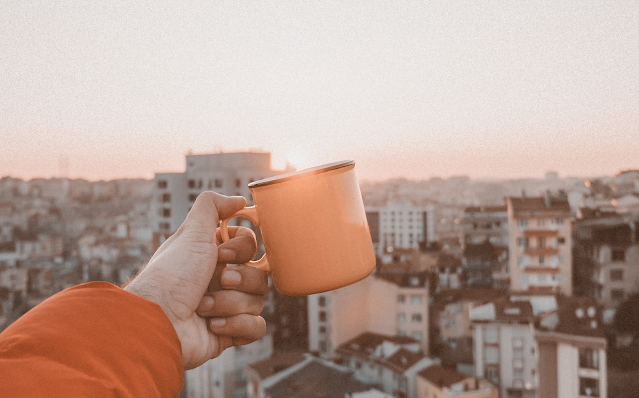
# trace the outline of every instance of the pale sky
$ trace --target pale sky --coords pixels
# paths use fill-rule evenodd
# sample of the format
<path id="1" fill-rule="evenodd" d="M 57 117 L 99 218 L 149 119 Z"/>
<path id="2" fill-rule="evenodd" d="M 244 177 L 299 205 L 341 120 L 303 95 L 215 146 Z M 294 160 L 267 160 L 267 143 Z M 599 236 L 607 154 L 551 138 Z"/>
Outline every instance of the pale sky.
<path id="1" fill-rule="evenodd" d="M 68 159 L 68 175 L 73 178 L 106 179 L 125 177 L 152 177 L 154 172 L 184 171 L 184 153 L 257 150 L 272 151 L 274 167 L 282 169 L 287 161 L 305 167 L 354 158 L 361 179 L 448 177 L 463 174 L 476 178 L 541 177 L 551 169 L 563 176 L 612 175 L 622 169 L 639 168 L 639 1 L 592 0 L 588 1 L 210 1 L 163 0 L 145 1 L 33 1 L 7 0 L 0 2 L 0 174 L 26 178 L 58 176 L 62 159 Z"/>

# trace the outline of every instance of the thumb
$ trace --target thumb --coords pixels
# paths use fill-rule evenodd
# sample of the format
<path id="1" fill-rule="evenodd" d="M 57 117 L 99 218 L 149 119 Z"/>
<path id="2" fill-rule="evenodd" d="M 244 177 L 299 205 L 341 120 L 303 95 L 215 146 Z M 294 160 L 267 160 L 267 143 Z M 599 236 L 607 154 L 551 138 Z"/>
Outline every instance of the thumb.
<path id="1" fill-rule="evenodd" d="M 219 221 L 230 217 L 236 212 L 245 207 L 246 199 L 240 196 L 229 197 L 210 191 L 205 191 L 198 196 L 187 216 L 185 220 L 175 233 L 164 242 L 154 254 L 151 260 L 153 260 L 161 255 L 165 251 L 174 244 L 184 232 L 188 231 L 189 240 L 196 242 L 206 242 L 216 244 L 216 229 Z"/>
<path id="2" fill-rule="evenodd" d="M 212 241 L 215 242 L 215 230 L 219 221 L 229 218 L 235 213 L 245 207 L 246 203 L 246 198 L 239 196 L 226 196 L 210 191 L 204 191 L 197 198 L 180 229 L 206 229 L 210 234 Z"/>

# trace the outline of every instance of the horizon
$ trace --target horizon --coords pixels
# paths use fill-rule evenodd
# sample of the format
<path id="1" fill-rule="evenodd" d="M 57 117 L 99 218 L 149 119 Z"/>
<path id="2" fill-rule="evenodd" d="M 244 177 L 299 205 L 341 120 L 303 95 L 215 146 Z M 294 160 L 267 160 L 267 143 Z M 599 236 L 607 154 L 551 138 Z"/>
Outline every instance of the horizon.
<path id="1" fill-rule="evenodd" d="M 535 1 L 522 4 L 437 4 L 417 1 L 346 3 L 331 0 L 321 3 L 214 3 L 197 1 L 186 4 L 179 1 L 87 3 L 76 0 L 54 4 L 41 1 L 0 3 L 0 44 L 4 66 L 0 84 L 0 174 L 27 179 L 60 175 L 91 180 L 123 178 L 150 178 L 158 171 L 183 171 L 185 152 L 209 153 L 256 149 L 271 152 L 273 168 L 282 169 L 289 163 L 302 168 L 354 158 L 361 180 L 416 179 L 467 175 L 474 179 L 542 178 L 549 170 L 565 175 L 613 175 L 622 170 L 639 168 L 639 26 L 639 2 L 594 0 L 586 6 L 577 0 L 555 3 Z"/>

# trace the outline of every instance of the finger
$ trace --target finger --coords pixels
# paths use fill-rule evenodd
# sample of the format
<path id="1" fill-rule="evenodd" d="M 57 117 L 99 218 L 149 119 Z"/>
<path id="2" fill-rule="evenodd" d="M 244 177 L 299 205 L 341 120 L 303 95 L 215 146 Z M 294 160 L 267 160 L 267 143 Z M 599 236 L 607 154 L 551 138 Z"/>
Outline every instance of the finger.
<path id="1" fill-rule="evenodd" d="M 264 298 L 260 295 L 254 295 L 232 290 L 222 290 L 203 297 L 196 311 L 199 316 L 206 317 L 226 317 L 240 314 L 259 315 L 262 311 L 264 303 Z"/>
<path id="2" fill-rule="evenodd" d="M 223 318 L 213 318 L 209 320 L 209 327 L 212 333 L 218 335 L 231 337 L 234 345 L 241 345 L 250 343 L 259 340 L 264 334 L 266 330 L 266 322 L 262 317 L 245 314 L 240 314 L 234 316 Z"/>
<path id="3" fill-rule="evenodd" d="M 246 199 L 240 196 L 226 196 L 210 191 L 205 191 L 198 195 L 196 200 L 188 214 L 186 220 L 180 228 L 204 226 L 202 227 L 210 228 L 210 231 L 215 231 L 219 220 L 229 218 L 235 213 L 243 208 L 246 204 Z"/>
<path id="4" fill-rule="evenodd" d="M 257 245 L 255 233 L 251 229 L 243 227 L 228 227 L 230 240 L 219 245 L 218 248 L 218 262 L 225 263 L 239 264 L 248 262 L 254 257 L 257 250 Z M 218 228 L 216 232 L 217 242 L 222 242 L 220 229 Z"/>
<path id="5" fill-rule="evenodd" d="M 153 255 L 152 260 L 158 257 L 165 251 L 186 231 L 190 231 L 196 236 L 198 241 L 206 240 L 215 243 L 217 242 L 215 233 L 217 225 L 220 219 L 228 218 L 244 207 L 246 203 L 246 199 L 240 196 L 229 197 L 209 191 L 199 194 L 186 219 L 173 235 L 168 238 Z"/>
<path id="6" fill-rule="evenodd" d="M 264 296 L 268 291 L 268 276 L 267 272 L 258 269 L 254 267 L 241 265 L 241 266 L 226 267 L 223 271 L 220 278 L 220 285 L 222 289 L 234 290 L 246 293 Z"/>

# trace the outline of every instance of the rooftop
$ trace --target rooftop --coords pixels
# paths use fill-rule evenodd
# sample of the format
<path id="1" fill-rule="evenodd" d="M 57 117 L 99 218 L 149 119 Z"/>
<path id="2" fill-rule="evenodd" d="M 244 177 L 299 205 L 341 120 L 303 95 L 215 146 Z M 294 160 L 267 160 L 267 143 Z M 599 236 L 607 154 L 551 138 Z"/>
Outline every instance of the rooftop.
<path id="1" fill-rule="evenodd" d="M 277 352 L 271 357 L 261 361 L 249 365 L 249 367 L 256 371 L 260 375 L 261 379 L 265 379 L 279 372 L 305 360 L 304 353 L 296 351 L 291 351 L 287 352 Z"/>
<path id="2" fill-rule="evenodd" d="M 507 200 L 512 209 L 515 216 L 519 215 L 521 216 L 532 215 L 542 213 L 561 214 L 569 217 L 571 209 L 568 201 L 560 199 L 548 197 L 509 197 Z"/>
<path id="3" fill-rule="evenodd" d="M 433 365 L 422 370 L 417 374 L 427 380 L 431 383 L 441 388 L 445 387 L 450 388 L 454 384 L 458 383 L 470 377 L 452 369 L 446 368 L 440 365 Z"/>
<path id="4" fill-rule="evenodd" d="M 343 397 L 347 394 L 351 394 L 357 392 L 369 391 L 372 386 L 363 384 L 353 378 L 352 373 L 348 370 L 315 358 L 305 366 L 290 375 L 269 388 L 266 389 L 266 395 L 272 397 L 318 398 L 322 398 Z"/>

